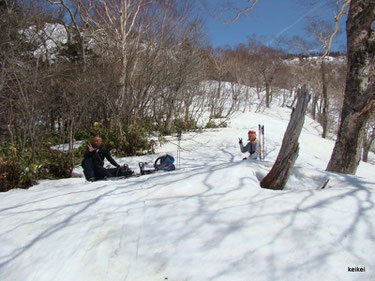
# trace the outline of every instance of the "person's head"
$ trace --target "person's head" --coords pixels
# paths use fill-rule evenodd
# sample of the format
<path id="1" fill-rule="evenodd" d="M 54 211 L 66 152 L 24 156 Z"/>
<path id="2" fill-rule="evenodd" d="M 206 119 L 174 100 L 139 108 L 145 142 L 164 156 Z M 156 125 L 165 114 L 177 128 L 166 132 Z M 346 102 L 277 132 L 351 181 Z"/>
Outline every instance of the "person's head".
<path id="1" fill-rule="evenodd" d="M 248 140 L 252 141 L 256 139 L 256 132 L 252 130 L 249 130 L 248 133 Z"/>
<path id="2" fill-rule="evenodd" d="M 93 137 L 92 140 L 92 144 L 95 148 L 99 148 L 101 146 L 102 142 L 102 138 L 98 135 L 97 135 Z"/>

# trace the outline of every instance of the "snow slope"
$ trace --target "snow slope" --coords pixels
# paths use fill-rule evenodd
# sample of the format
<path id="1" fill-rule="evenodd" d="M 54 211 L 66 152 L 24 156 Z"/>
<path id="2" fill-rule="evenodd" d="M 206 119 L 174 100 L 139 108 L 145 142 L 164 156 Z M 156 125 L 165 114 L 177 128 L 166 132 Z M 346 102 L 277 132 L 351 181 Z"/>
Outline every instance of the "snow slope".
<path id="1" fill-rule="evenodd" d="M 14 190 L 0 195 L 0 281 L 101 280 L 143 280 L 201 281 L 212 280 L 375 280 L 375 166 L 361 162 L 357 177 L 324 172 L 334 144 L 319 137 L 319 128 L 308 117 L 300 139 L 300 154 L 285 191 L 272 191 L 259 188 L 259 181 L 270 169 L 279 149 L 289 118 L 290 111 L 279 109 L 262 114 L 248 113 L 234 115 L 228 128 L 205 131 L 201 134 L 192 133 L 183 135 L 180 169 L 169 173 L 162 173 L 118 181 L 85 182 L 83 178 L 76 178 L 52 181 L 46 180 L 28 190 Z M 257 129 L 258 122 L 265 125 L 267 162 L 240 161 L 245 156 L 238 151 L 238 136 L 245 139 L 248 129 Z M 153 161 L 158 155 L 118 159 L 120 163 L 127 163 L 136 170 L 138 161 Z M 158 152 L 176 154 L 175 139 L 160 148 Z M 362 267 L 366 272 L 348 272 L 348 267 Z M 317 189 L 328 177 L 330 180 L 325 190 Z"/>

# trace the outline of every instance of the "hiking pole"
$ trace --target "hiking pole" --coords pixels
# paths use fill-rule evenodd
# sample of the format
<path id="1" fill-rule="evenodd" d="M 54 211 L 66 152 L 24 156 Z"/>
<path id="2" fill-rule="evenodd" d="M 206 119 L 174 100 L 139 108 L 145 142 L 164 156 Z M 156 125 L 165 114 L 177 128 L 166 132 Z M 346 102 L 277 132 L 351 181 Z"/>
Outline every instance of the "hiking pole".
<path id="1" fill-rule="evenodd" d="M 260 148 L 260 160 L 262 160 L 263 155 L 264 151 L 264 147 L 262 145 L 262 139 L 261 128 L 261 124 L 258 124 L 258 136 Z"/>
<path id="2" fill-rule="evenodd" d="M 263 161 L 265 158 L 265 152 L 266 154 L 265 150 L 266 151 L 265 147 L 265 143 L 264 130 L 264 126 L 263 124 L 261 128 L 262 132 L 262 140 L 263 152 L 262 157 L 263 155 Z"/>
<path id="3" fill-rule="evenodd" d="M 181 144 L 182 133 L 180 129 L 177 134 L 178 143 L 177 148 L 177 163 L 179 169 L 180 167 L 180 157 L 181 149 L 180 142 Z"/>

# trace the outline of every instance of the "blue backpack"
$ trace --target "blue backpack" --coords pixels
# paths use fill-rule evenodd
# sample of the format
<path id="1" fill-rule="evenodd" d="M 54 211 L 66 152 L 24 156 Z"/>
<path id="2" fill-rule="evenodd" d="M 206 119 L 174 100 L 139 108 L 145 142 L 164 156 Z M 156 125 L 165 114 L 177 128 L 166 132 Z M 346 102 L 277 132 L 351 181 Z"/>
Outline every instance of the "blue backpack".
<path id="1" fill-rule="evenodd" d="M 175 165 L 173 164 L 175 160 L 173 156 L 166 154 L 156 159 L 154 165 L 155 170 L 158 170 L 171 171 L 175 170 Z"/>

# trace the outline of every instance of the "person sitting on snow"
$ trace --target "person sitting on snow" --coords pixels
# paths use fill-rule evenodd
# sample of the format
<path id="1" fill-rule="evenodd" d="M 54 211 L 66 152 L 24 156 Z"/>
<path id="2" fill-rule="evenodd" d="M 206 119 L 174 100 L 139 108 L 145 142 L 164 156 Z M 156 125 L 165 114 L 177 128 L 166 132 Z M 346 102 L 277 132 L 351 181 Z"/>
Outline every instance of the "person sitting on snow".
<path id="1" fill-rule="evenodd" d="M 239 143 L 241 152 L 244 153 L 248 152 L 249 153 L 249 157 L 243 159 L 243 160 L 247 159 L 256 160 L 260 160 L 261 152 L 261 146 L 259 142 L 257 141 L 256 136 L 256 132 L 252 130 L 249 130 L 248 133 L 248 139 L 249 141 L 244 148 L 242 138 L 239 139 Z"/>
<path id="2" fill-rule="evenodd" d="M 84 160 L 83 158 L 82 165 L 84 172 L 85 178 L 89 181 L 93 181 L 108 178 L 113 176 L 109 169 L 104 169 L 104 159 L 107 159 L 111 164 L 117 168 L 121 167 L 112 157 L 109 152 L 106 148 L 102 146 L 102 138 L 97 135 L 93 137 L 91 145 L 89 144 L 84 155 Z"/>

